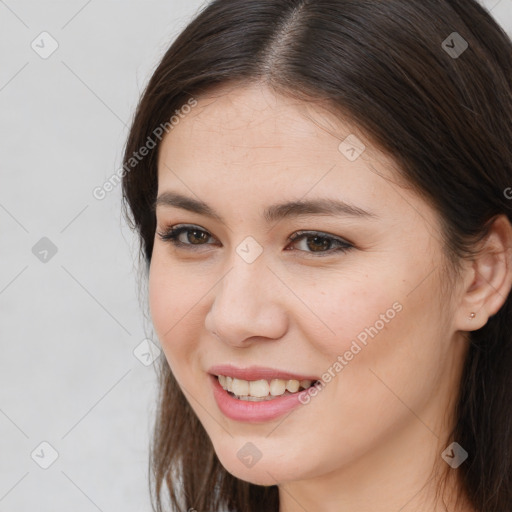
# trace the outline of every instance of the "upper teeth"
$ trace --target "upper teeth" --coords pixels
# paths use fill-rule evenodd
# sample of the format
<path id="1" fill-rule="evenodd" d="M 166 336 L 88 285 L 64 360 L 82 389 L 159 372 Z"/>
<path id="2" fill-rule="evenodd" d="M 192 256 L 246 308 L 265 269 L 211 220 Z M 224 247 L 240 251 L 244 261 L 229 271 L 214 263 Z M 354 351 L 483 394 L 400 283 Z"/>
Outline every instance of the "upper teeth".
<path id="1" fill-rule="evenodd" d="M 226 390 L 238 396 L 249 396 L 262 398 L 269 395 L 274 396 L 278 396 L 282 395 L 287 391 L 294 393 L 298 391 L 301 386 L 304 390 L 310 387 L 313 381 L 309 380 L 290 380 L 274 379 L 269 382 L 263 379 L 254 381 L 250 381 L 234 378 L 228 376 L 218 375 L 219 384 Z"/>

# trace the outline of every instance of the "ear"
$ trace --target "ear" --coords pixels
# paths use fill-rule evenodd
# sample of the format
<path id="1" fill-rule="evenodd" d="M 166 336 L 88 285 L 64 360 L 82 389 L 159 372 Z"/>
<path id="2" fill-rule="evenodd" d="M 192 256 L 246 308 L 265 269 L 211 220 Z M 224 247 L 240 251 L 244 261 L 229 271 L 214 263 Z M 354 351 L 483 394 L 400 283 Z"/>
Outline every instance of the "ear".
<path id="1" fill-rule="evenodd" d="M 460 306 L 457 312 L 456 329 L 464 331 L 471 331 L 479 329 L 486 324 L 490 316 L 496 314 L 506 301 L 512 286 L 512 227 L 506 215 L 499 215 L 493 222 L 487 235 L 479 245 L 479 252 L 472 260 L 467 262 Z"/>

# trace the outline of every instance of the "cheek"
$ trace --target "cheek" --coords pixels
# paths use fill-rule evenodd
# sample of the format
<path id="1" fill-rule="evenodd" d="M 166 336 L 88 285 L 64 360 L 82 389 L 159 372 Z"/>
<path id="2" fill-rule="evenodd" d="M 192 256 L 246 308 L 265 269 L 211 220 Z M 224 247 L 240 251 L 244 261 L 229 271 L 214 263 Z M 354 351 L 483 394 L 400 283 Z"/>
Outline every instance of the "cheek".
<path id="1" fill-rule="evenodd" d="M 164 334 L 172 327 L 175 321 L 174 308 L 172 304 L 174 293 L 173 281 L 169 279 L 170 271 L 163 266 L 158 255 L 154 250 L 149 271 L 148 290 L 148 296 L 151 318 L 159 339 L 163 345 L 165 338 Z"/>
<path id="2" fill-rule="evenodd" d="M 205 292 L 200 281 L 194 286 L 194 280 L 187 276 L 187 272 L 181 272 L 177 266 L 170 264 L 166 258 L 157 251 L 154 251 L 149 272 L 148 291 L 148 297 L 151 317 L 154 328 L 172 370 L 180 365 L 173 364 L 177 359 L 181 364 L 194 347 L 200 337 L 191 335 L 190 326 L 194 325 L 200 328 L 200 323 L 192 322 L 201 310 L 201 300 Z"/>
<path id="3" fill-rule="evenodd" d="M 310 312 L 305 311 L 305 315 L 295 316 L 301 324 L 309 343 L 316 344 L 315 349 L 335 360 L 337 356 L 351 350 L 354 352 L 359 351 L 355 343 L 362 347 L 368 346 L 371 340 L 393 329 L 393 325 L 403 309 L 400 290 L 388 278 L 381 273 L 377 275 L 366 274 L 354 275 L 330 275 L 316 280 L 313 287 L 308 285 L 312 283 L 296 281 L 294 289 L 309 307 Z M 295 309 L 298 314 L 300 305 Z"/>
<path id="4" fill-rule="evenodd" d="M 383 272 L 358 276 L 339 276 L 334 279 L 317 280 L 314 287 L 309 289 L 297 281 L 294 290 L 312 310 L 299 321 L 304 335 L 317 354 L 322 354 L 323 368 L 318 368 L 324 381 L 334 383 L 330 390 L 338 395 L 336 400 L 359 409 L 369 411 L 387 402 L 396 400 L 379 378 L 409 396 L 413 402 L 421 399 L 420 395 L 429 392 L 428 387 L 433 385 L 439 376 L 443 339 L 438 303 L 439 299 L 438 289 L 429 282 L 411 293 L 411 283 L 420 282 L 422 275 L 413 271 L 406 275 L 397 271 L 393 274 Z M 342 395 L 347 389 L 351 390 L 350 396 Z"/>

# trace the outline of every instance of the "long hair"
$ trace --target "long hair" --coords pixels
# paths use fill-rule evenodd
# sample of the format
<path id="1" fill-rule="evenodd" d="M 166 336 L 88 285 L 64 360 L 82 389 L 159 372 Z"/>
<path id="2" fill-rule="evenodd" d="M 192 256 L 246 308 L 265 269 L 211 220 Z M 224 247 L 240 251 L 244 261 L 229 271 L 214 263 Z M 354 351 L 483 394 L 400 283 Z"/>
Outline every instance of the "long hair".
<path id="1" fill-rule="evenodd" d="M 185 105 L 223 84 L 243 85 L 255 82 L 265 83 L 278 93 L 307 101 L 320 100 L 361 129 L 366 136 L 397 162 L 403 178 L 438 212 L 442 222 L 442 234 L 448 260 L 455 262 L 471 254 L 472 244 L 486 234 L 490 221 L 500 213 L 512 220 L 512 203 L 504 191 L 512 185 L 512 41 L 486 10 L 472 0 L 217 0 L 205 6 L 173 42 L 154 71 L 136 109 L 124 152 L 123 207 L 128 224 L 139 234 L 141 259 L 147 272 L 151 260 L 156 221 L 152 205 L 157 193 L 157 158 L 162 129 L 171 132 L 170 118 Z M 510 295 L 503 306 L 481 329 L 468 333 L 469 347 L 458 394 L 452 437 L 470 454 L 459 470 L 461 487 L 474 507 L 481 512 L 503 512 L 512 510 L 512 306 Z M 196 510 L 246 512 L 279 511 L 278 486 L 259 486 L 237 479 L 221 466 L 208 436 L 176 382 L 164 357 L 158 369 L 160 389 L 150 459 L 153 507 L 161 512 L 163 491 L 176 511 Z M 141 159 L 137 153 L 152 139 L 154 147 Z"/>

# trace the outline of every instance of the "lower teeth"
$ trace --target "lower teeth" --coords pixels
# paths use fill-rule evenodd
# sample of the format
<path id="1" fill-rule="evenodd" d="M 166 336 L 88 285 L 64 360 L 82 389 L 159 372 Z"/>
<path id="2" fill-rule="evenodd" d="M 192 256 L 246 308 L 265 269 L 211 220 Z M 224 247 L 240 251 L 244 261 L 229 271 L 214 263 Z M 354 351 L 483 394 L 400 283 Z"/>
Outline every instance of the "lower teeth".
<path id="1" fill-rule="evenodd" d="M 242 396 L 238 396 L 228 391 L 229 395 L 233 397 L 234 398 L 244 401 L 265 401 L 272 400 L 278 398 L 282 396 L 286 396 L 292 394 L 287 389 L 282 395 L 276 396 L 269 395 L 265 397 Z"/>

